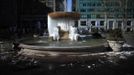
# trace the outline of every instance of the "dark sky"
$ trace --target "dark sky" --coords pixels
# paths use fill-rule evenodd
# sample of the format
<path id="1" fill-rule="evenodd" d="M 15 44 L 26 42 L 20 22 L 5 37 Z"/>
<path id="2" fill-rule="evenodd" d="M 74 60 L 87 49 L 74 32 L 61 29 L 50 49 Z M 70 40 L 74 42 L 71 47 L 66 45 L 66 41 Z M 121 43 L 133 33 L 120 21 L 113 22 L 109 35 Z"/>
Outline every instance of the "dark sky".
<path id="1" fill-rule="evenodd" d="M 13 25 L 17 24 L 17 20 L 19 19 L 20 15 L 32 15 L 30 16 L 35 15 L 45 15 L 49 12 L 47 11 L 51 12 L 52 10 L 44 5 L 44 4 L 41 3 L 37 0 L 0 0 L 0 26 L 6 26 Z"/>
<path id="2" fill-rule="evenodd" d="M 17 11 L 16 0 L 0 0 L 0 24 L 3 25 L 11 24 L 15 24 L 17 17 Z"/>

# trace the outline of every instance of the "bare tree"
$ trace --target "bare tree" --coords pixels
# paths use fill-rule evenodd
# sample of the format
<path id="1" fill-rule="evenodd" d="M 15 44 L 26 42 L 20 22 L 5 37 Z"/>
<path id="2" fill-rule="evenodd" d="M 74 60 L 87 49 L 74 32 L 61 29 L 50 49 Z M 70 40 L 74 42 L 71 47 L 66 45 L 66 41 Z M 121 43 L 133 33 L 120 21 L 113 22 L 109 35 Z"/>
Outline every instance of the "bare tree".
<path id="1" fill-rule="evenodd" d="M 104 13 L 104 17 L 105 21 L 104 23 L 106 31 L 107 29 L 107 15 L 108 13 L 107 8 L 107 4 L 108 0 L 103 0 Z"/>
<path id="2" fill-rule="evenodd" d="M 123 18 L 122 16 L 123 26 L 124 27 L 122 27 L 124 32 L 125 30 L 126 32 L 127 22 L 127 17 L 128 13 L 127 15 L 128 4 L 128 0 L 119 0 L 120 6 L 121 9 L 123 13 L 122 14 Z"/>

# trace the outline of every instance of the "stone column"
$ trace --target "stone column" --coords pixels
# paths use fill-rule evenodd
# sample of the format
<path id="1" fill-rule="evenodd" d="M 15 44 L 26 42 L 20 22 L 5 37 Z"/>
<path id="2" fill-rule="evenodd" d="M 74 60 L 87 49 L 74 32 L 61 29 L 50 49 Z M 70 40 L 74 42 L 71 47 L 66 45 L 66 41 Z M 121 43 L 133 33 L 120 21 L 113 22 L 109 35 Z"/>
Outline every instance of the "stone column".
<path id="1" fill-rule="evenodd" d="M 113 28 L 111 29 L 115 29 L 117 24 L 115 19 L 113 23 Z"/>

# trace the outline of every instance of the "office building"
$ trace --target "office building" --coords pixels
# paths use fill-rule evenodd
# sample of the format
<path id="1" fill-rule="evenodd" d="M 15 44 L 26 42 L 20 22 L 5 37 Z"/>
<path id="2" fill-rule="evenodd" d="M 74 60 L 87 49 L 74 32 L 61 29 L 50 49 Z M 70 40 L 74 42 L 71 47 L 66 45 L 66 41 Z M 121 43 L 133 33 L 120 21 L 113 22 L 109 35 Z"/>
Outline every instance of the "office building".
<path id="1" fill-rule="evenodd" d="M 67 0 L 38 0 L 43 3 L 48 7 L 49 7 L 54 11 L 65 11 L 66 7 L 65 8 L 66 3 L 65 5 L 66 1 Z"/>
<path id="2" fill-rule="evenodd" d="M 129 31 L 133 30 L 134 26 L 134 5 L 133 0 L 76 0 L 76 11 L 80 13 L 81 15 L 81 19 L 80 19 L 78 24 L 80 25 L 77 25 L 81 28 L 89 28 L 90 30 L 94 28 L 97 28 L 101 30 L 105 30 L 119 28 L 126 31 L 126 30 Z"/>

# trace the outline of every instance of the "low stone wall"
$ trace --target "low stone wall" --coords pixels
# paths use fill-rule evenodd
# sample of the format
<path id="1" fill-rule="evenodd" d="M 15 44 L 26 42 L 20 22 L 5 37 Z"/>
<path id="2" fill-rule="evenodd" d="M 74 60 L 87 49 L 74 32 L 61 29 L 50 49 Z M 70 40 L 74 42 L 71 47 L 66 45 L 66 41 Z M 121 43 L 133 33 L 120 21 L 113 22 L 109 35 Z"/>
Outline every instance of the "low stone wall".
<path id="1" fill-rule="evenodd" d="M 121 51 L 124 43 L 124 41 L 113 41 L 107 40 L 109 44 L 109 45 L 113 50 L 114 51 Z"/>
<path id="2" fill-rule="evenodd" d="M 29 58 L 30 58 L 41 61 L 46 62 L 53 62 L 62 63 L 75 62 L 79 62 L 77 61 L 81 62 L 90 60 L 101 59 L 107 59 L 109 56 L 109 58 L 113 57 L 117 57 L 122 58 L 121 56 L 130 56 L 134 54 L 134 51 L 127 52 L 129 51 L 115 52 L 112 51 L 108 52 L 100 52 L 96 53 L 86 52 L 62 52 L 46 51 L 31 50 L 29 49 L 24 49 L 20 51 L 19 54 L 20 54 Z"/>
<path id="3" fill-rule="evenodd" d="M 0 40 L 0 52 L 3 52 L 11 50 L 13 45 L 11 44 L 13 43 L 7 42 L 1 42 Z"/>
<path id="4" fill-rule="evenodd" d="M 62 52 L 101 52 L 110 51 L 106 49 L 109 49 L 107 47 L 109 46 L 104 45 L 92 46 L 94 47 L 86 46 L 73 46 L 67 47 L 69 46 L 63 47 L 54 47 L 40 46 L 33 46 L 21 44 L 20 47 L 24 49 L 27 49 L 41 51 L 49 51 Z"/>

